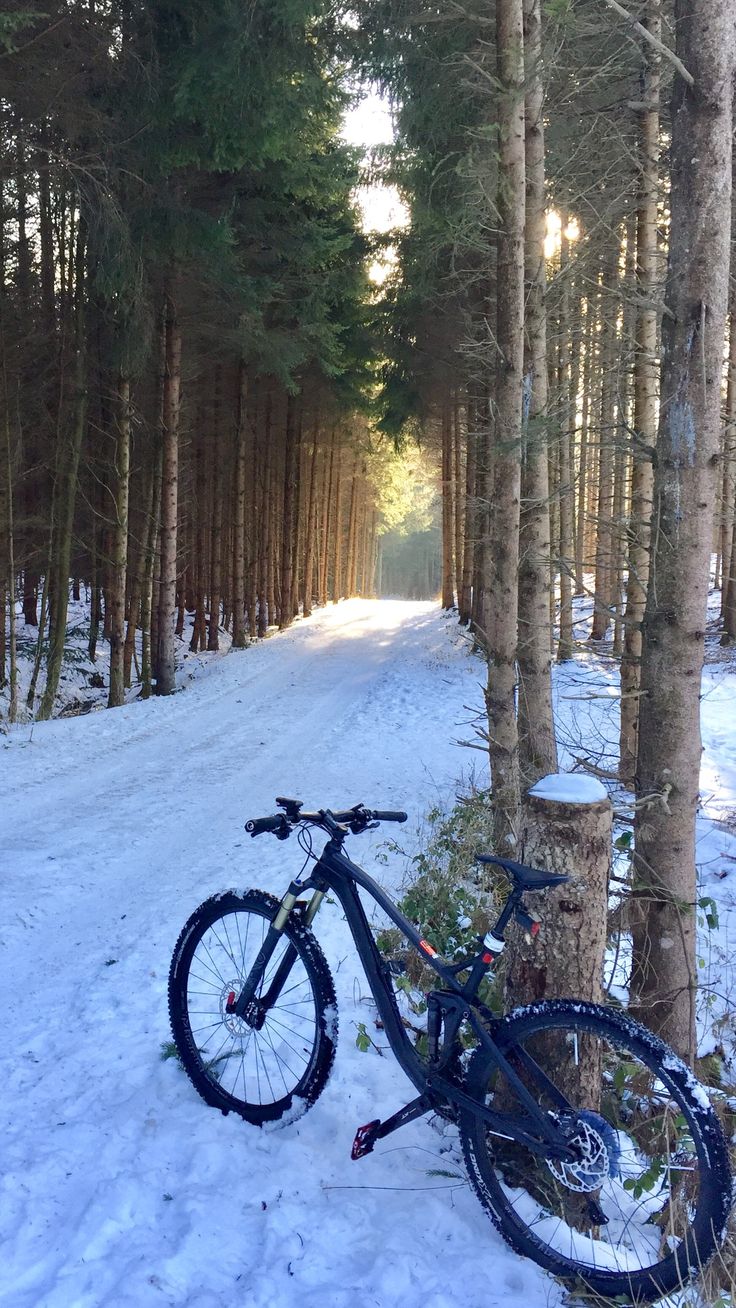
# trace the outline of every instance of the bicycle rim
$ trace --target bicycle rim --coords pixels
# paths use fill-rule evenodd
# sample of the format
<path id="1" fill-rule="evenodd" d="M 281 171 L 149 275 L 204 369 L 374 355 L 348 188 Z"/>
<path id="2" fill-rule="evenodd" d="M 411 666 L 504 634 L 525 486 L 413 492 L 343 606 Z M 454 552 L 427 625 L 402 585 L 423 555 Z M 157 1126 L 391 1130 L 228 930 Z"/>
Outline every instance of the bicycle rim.
<path id="1" fill-rule="evenodd" d="M 609 1019 L 604 1010 L 561 1004 L 540 1005 L 541 1015 L 510 1019 L 506 1027 L 509 1061 L 542 1108 L 566 1126 L 580 1157 L 570 1165 L 540 1157 L 516 1143 L 490 1134 L 479 1119 L 464 1119 L 466 1153 L 472 1177 L 482 1201 L 492 1209 L 504 1234 L 516 1248 L 567 1279 L 578 1279 L 603 1294 L 628 1294 L 640 1302 L 667 1292 L 696 1274 L 713 1251 L 728 1212 L 728 1165 L 717 1122 L 705 1094 L 683 1066 L 660 1042 L 625 1019 Z M 514 1113 L 515 1098 L 504 1078 L 481 1053 L 468 1074 L 476 1093 L 501 1112 Z M 548 1083 L 564 1094 L 572 1109 L 562 1110 Z M 549 1079 L 546 1088 L 535 1069 L 539 1066 Z"/>
<path id="2" fill-rule="evenodd" d="M 192 1043 L 204 1073 L 233 1101 L 265 1108 L 297 1094 L 311 1071 L 318 1037 L 317 1016 L 312 982 L 298 952 L 279 997 L 264 1015 L 261 1029 L 226 1011 L 229 1000 L 240 993 L 270 926 L 267 918 L 251 911 L 233 910 L 216 919 L 204 929 L 192 952 L 187 972 L 186 1007 Z M 280 940 L 256 992 L 256 999 L 265 994 L 291 942 L 285 934 Z"/>

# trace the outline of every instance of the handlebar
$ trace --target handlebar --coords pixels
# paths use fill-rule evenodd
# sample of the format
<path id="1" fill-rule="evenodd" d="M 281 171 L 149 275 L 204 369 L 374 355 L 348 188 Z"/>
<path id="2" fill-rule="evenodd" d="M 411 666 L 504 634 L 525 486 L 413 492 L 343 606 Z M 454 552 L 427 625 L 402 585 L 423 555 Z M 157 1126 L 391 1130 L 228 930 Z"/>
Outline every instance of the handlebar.
<path id="1" fill-rule="evenodd" d="M 252 837 L 268 832 L 279 834 L 280 838 L 284 838 L 290 834 L 290 830 L 287 818 L 282 814 L 272 816 L 248 820 L 245 825 L 245 830 L 250 833 Z M 285 828 L 285 835 L 280 834 Z"/>
<path id="2" fill-rule="evenodd" d="M 322 827 L 332 835 L 344 834 L 347 826 L 355 835 L 365 830 L 371 825 L 380 822 L 406 822 L 407 816 L 405 811 L 373 810 L 361 804 L 356 804 L 350 810 L 341 811 L 321 810 L 315 813 L 302 813 L 300 801 L 276 799 L 286 811 L 281 814 L 248 820 L 244 827 L 252 837 L 269 832 L 277 835 L 278 839 L 286 839 L 296 826 L 303 823 Z"/>

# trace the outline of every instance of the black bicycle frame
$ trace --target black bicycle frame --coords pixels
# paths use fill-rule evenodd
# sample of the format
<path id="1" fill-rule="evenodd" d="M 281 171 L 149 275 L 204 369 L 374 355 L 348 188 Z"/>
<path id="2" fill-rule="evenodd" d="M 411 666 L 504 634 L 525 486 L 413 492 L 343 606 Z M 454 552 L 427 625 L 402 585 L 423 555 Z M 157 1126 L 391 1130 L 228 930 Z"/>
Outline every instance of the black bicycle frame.
<path id="1" fill-rule="evenodd" d="M 314 899 L 305 908 L 306 921 L 310 923 L 327 889 L 334 893 L 345 914 L 392 1052 L 410 1081 L 433 1102 L 445 1100 L 483 1116 L 492 1132 L 514 1139 L 540 1155 L 564 1158 L 574 1156 L 553 1116 L 542 1110 L 492 1037 L 501 1021 L 477 999 L 477 987 L 493 961 L 485 947 L 477 957 L 447 965 L 373 878 L 344 854 L 340 840 L 331 837 L 307 879 L 291 882 L 233 1010 L 243 1016 L 252 1002 L 267 1009 L 278 997 L 297 954 L 293 947 L 288 948 L 265 994 L 255 1000 L 256 991 L 289 916 L 305 891 L 314 890 Z M 390 975 L 376 945 L 357 887 L 368 893 L 440 978 L 445 988 L 428 993 L 429 1013 L 438 1012 L 437 1033 L 443 1028 L 442 1052 L 430 1050 L 429 1063 L 420 1057 L 409 1038 L 397 1006 Z M 506 1078 L 529 1117 L 519 1119 L 495 1111 L 480 1103 L 443 1075 L 451 1058 L 459 1028 L 465 1019 Z M 527 1070 L 560 1111 L 569 1110 L 571 1105 L 524 1050 L 515 1050 Z M 469 968 L 471 977 L 461 986 L 457 974 Z"/>

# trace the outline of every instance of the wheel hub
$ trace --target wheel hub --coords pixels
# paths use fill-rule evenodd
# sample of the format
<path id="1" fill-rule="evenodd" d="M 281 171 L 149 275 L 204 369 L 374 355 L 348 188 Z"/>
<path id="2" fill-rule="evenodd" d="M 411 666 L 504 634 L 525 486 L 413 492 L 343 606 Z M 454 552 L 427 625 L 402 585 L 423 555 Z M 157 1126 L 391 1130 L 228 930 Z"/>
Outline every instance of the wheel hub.
<path id="1" fill-rule="evenodd" d="M 547 1159 L 547 1166 L 555 1178 L 568 1189 L 577 1193 L 590 1193 L 600 1188 L 612 1173 L 608 1149 L 598 1125 L 597 1114 L 578 1115 L 568 1123 L 570 1133 L 566 1143 L 578 1153 L 575 1159 Z"/>
<path id="2" fill-rule="evenodd" d="M 238 979 L 225 984 L 221 992 L 219 1004 L 222 1021 L 229 1032 L 234 1036 L 244 1038 L 251 1029 L 260 1030 L 264 1024 L 266 1013 L 259 1001 L 255 999 L 250 1001 L 242 1015 L 236 1014 L 233 1010 L 235 998 L 242 988 L 242 982 Z"/>

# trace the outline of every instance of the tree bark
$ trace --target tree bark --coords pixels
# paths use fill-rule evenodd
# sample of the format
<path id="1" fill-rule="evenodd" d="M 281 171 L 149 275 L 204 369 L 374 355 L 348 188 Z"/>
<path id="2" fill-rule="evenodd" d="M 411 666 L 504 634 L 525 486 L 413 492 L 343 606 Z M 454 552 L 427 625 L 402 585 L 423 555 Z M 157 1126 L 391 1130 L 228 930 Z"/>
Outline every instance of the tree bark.
<path id="1" fill-rule="evenodd" d="M 168 277 L 165 289 L 165 331 L 166 353 L 163 395 L 161 516 L 160 532 L 161 552 L 156 692 L 161 696 L 174 693 L 176 673 L 175 663 L 174 628 L 176 603 L 178 506 L 179 426 L 181 374 L 181 333 L 177 317 L 177 274 L 173 273 Z"/>
<path id="2" fill-rule="evenodd" d="M 517 838 L 520 795 L 519 752 L 515 703 L 518 632 L 518 590 L 520 494 L 520 449 L 522 430 L 525 176 L 523 17 L 521 0 L 496 0 L 496 27 L 500 92 L 498 109 L 500 142 L 498 204 L 500 221 L 497 261 L 497 320 L 496 427 L 492 537 L 492 580 L 489 604 L 487 711 L 494 813 L 494 840 L 497 848 L 508 848 Z"/>
<path id="3" fill-rule="evenodd" d="M 733 267 L 730 280 L 730 306 L 729 317 L 730 327 L 729 356 L 724 443 L 725 458 L 731 462 L 730 479 L 732 490 L 736 488 L 736 470 L 733 465 L 736 460 L 736 267 Z M 723 644 L 736 639 L 736 514 L 731 496 L 730 503 L 730 519 L 726 518 L 723 535 L 729 537 L 728 547 L 722 546 L 723 555 L 722 574 L 723 578 L 722 609 L 724 631 Z M 732 240 L 732 261 L 735 246 Z M 724 472 L 724 484 L 727 479 Z"/>
<path id="4" fill-rule="evenodd" d="M 525 248 L 524 442 L 522 456 L 519 579 L 518 662 L 519 679 L 518 716 L 520 769 L 526 785 L 557 769 L 551 690 L 550 623 L 550 536 L 547 431 L 548 386 L 546 328 L 546 272 L 544 246 L 546 229 L 541 0 L 524 0 L 524 43 L 526 74 L 525 125 L 526 207 Z"/>
<path id="5" fill-rule="evenodd" d="M 657 433 L 658 316 L 656 302 L 658 275 L 658 236 L 660 55 L 647 44 L 643 53 L 645 61 L 643 99 L 639 131 L 639 180 L 636 277 L 638 305 L 634 368 L 634 402 L 631 503 L 628 530 L 628 566 L 624 620 L 624 644 L 621 666 L 620 778 L 629 787 L 634 783 L 638 745 L 642 632 L 649 573 L 653 479 L 652 453 Z M 661 35 L 661 0 L 648 0 L 646 27 L 659 40 Z"/>
<path id="6" fill-rule="evenodd" d="M 560 272 L 562 284 L 562 295 L 559 336 L 561 348 L 559 376 L 560 405 L 559 454 L 559 532 L 560 607 L 557 658 L 561 662 L 573 658 L 573 608 L 572 604 L 574 559 L 574 489 L 571 447 L 574 439 L 575 419 L 571 393 L 572 385 L 569 344 L 572 338 L 571 321 L 571 298 L 569 256 L 569 244 L 566 232 L 569 220 L 564 209 L 561 213 L 561 235 Z"/>
<path id="7" fill-rule="evenodd" d="M 317 414 L 314 424 L 313 441 L 311 454 L 306 511 L 306 536 L 304 552 L 303 613 L 305 617 L 311 615 L 314 592 L 314 573 L 317 506 L 317 475 L 319 440 L 319 418 Z"/>
<path id="8" fill-rule="evenodd" d="M 115 454 L 114 518 L 112 536 L 111 579 L 111 592 L 110 680 L 109 684 L 108 707 L 116 707 L 124 704 L 125 690 L 124 651 L 125 647 L 125 612 L 128 542 L 128 523 L 131 415 L 129 378 L 121 376 L 118 385 L 118 412 Z"/>
<path id="9" fill-rule="evenodd" d="M 42 720 L 51 718 L 61 673 L 68 609 L 68 585 L 79 460 L 87 416 L 87 368 L 85 291 L 85 225 L 80 218 L 77 230 L 75 257 L 74 295 L 75 341 L 74 396 L 70 431 L 60 457 L 54 491 L 52 549 L 49 561 L 51 580 L 49 590 L 51 613 L 46 684 L 37 716 Z"/>
<path id="10" fill-rule="evenodd" d="M 455 534 L 453 492 L 452 425 L 452 417 L 449 394 L 446 386 L 443 390 L 441 409 L 442 479 L 442 607 L 446 610 L 453 609 L 455 602 L 454 538 Z"/>
<path id="11" fill-rule="evenodd" d="M 662 795 L 636 810 L 636 891 L 647 909 L 642 928 L 635 932 L 631 989 L 634 1009 L 691 1064 L 695 1056 L 696 926 L 695 826 L 701 751 L 699 702 L 720 439 L 720 395 L 728 288 L 732 149 L 732 99 L 736 37 L 730 0 L 675 0 L 677 54 L 694 75 L 693 89 L 677 78 L 672 101 L 672 181 L 670 247 L 663 339 L 664 351 L 654 491 L 652 572 L 644 620 L 637 789 L 640 797 Z"/>
<path id="12" fill-rule="evenodd" d="M 459 611 L 462 579 L 464 544 L 464 532 L 465 510 L 463 489 L 463 473 L 461 407 L 457 389 L 454 391 L 452 416 L 453 434 L 453 470 L 454 492 L 454 522 L 455 530 L 454 547 L 455 581 L 457 593 L 457 605 Z"/>
<path id="13" fill-rule="evenodd" d="M 218 651 L 222 593 L 223 549 L 223 498 L 224 494 L 223 461 L 223 444 L 221 426 L 221 367 L 215 367 L 212 427 L 212 459 L 210 463 L 212 495 L 210 526 L 210 568 L 209 601 L 210 608 L 207 645 L 207 650 L 211 652 Z"/>
<path id="14" fill-rule="evenodd" d="M 233 648 L 244 648 L 246 644 L 245 615 L 245 547 L 246 459 L 245 455 L 247 424 L 248 384 L 245 365 L 242 360 L 239 367 L 236 436 L 236 454 L 233 535 Z"/>
<path id="15" fill-rule="evenodd" d="M 465 519 L 463 545 L 462 580 L 458 602 L 460 623 L 467 626 L 472 617 L 472 590 L 477 530 L 477 492 L 476 487 L 477 443 L 478 439 L 475 406 L 469 399 L 466 408 L 467 417 L 466 430 L 466 456 L 464 514 Z"/>
<path id="16" fill-rule="evenodd" d="M 613 293 L 616 288 L 619 251 L 617 244 L 612 241 L 608 259 L 604 262 L 601 301 L 602 315 L 600 365 L 602 374 L 599 431 L 599 448 L 594 612 L 590 639 L 601 640 L 605 638 L 610 624 L 613 595 L 613 506 L 614 480 L 614 446 L 616 402 L 615 372 L 617 339 L 617 327 L 616 318 L 618 302 Z"/>
<path id="17" fill-rule="evenodd" d="M 298 473 L 299 443 L 297 437 L 297 402 L 290 393 L 287 398 L 285 433 L 285 456 L 282 535 L 281 576 L 281 591 L 279 621 L 279 628 L 283 629 L 291 624 L 293 617 L 292 582 L 293 574 L 293 542 L 296 518 L 296 498 L 298 491 Z"/>

